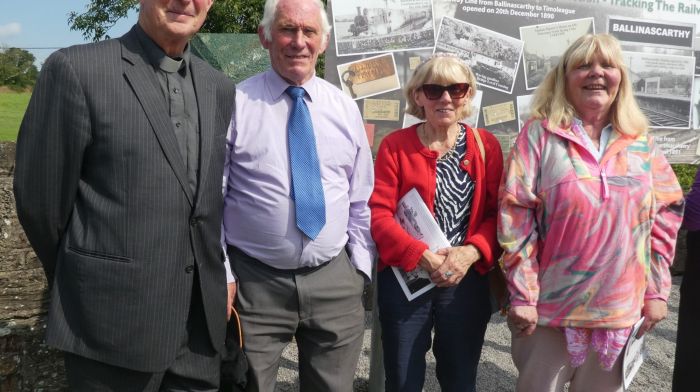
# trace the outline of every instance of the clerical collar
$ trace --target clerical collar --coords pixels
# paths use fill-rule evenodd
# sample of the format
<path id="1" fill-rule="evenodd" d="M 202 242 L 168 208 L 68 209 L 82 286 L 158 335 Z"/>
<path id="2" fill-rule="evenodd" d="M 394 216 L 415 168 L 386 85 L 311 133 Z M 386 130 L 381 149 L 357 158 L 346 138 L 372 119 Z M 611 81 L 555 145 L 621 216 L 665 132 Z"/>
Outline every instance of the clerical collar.
<path id="1" fill-rule="evenodd" d="M 161 69 L 165 72 L 172 73 L 177 72 L 182 69 L 188 69 L 190 58 L 190 49 L 188 43 L 183 53 L 179 58 L 171 58 L 151 39 L 141 27 L 140 25 L 136 24 L 135 29 L 138 38 L 145 52 L 149 62 L 157 69 Z"/>

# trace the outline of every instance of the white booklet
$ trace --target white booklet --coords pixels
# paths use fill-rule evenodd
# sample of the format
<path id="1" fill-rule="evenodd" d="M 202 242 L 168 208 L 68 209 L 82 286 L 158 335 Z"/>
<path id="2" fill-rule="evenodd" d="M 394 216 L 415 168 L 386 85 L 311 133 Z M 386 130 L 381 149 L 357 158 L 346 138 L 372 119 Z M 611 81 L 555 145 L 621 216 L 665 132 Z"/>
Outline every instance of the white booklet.
<path id="1" fill-rule="evenodd" d="M 638 322 L 634 324 L 623 354 L 622 373 L 624 389 L 627 390 L 642 364 L 647 355 L 647 351 L 645 345 L 645 335 L 638 339 L 636 336 L 645 318 L 643 316 Z"/>
<path id="2" fill-rule="evenodd" d="M 434 252 L 443 248 L 447 248 L 451 246 L 449 242 L 415 188 L 413 188 L 399 200 L 396 212 L 394 217 L 403 229 L 414 238 L 427 244 L 430 250 Z M 417 266 L 413 271 L 407 272 L 397 267 L 391 267 L 404 293 L 409 301 L 414 299 L 433 288 L 435 284 L 431 282 L 428 272 Z"/>

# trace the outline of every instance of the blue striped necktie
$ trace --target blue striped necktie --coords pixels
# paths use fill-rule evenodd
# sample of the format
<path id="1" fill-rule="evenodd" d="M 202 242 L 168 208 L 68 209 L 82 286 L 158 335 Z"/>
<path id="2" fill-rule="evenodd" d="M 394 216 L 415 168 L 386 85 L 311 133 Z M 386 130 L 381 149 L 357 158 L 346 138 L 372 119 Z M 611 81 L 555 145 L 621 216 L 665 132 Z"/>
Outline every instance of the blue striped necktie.
<path id="1" fill-rule="evenodd" d="M 285 91 L 292 98 L 293 103 L 288 122 L 288 144 L 292 181 L 293 198 L 295 202 L 296 224 L 299 229 L 313 241 L 326 223 L 324 194 L 321 180 L 319 162 L 312 122 L 308 108 L 304 100 L 305 91 L 302 87 L 290 86 Z"/>

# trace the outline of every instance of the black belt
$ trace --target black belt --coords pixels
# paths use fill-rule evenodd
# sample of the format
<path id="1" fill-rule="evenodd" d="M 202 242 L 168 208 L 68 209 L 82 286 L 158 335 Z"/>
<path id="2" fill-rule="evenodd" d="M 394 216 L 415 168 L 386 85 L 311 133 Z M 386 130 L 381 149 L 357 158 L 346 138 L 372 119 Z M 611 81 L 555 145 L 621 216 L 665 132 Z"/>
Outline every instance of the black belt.
<path id="1" fill-rule="evenodd" d="M 257 264 L 259 267 L 264 268 L 272 272 L 288 274 L 307 274 L 318 270 L 328 265 L 346 250 L 342 249 L 340 254 L 316 266 L 306 266 L 293 269 L 281 269 L 273 267 L 255 258 L 250 256 L 235 246 L 227 244 L 227 252 L 230 260 L 232 259 L 231 254 L 237 253 L 243 257 L 242 260 L 248 260 Z"/>

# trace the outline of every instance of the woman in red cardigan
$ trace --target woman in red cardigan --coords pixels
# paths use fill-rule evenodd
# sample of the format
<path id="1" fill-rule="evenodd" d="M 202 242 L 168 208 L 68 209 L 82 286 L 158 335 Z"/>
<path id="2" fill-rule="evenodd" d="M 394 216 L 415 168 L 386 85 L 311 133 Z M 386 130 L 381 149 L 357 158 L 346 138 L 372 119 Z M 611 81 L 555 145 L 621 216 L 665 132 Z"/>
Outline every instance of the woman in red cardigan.
<path id="1" fill-rule="evenodd" d="M 426 122 L 396 131 L 384 138 L 379 148 L 375 164 L 375 187 L 369 203 L 372 211 L 371 231 L 380 255 L 378 278 L 378 300 L 384 355 L 387 391 L 421 391 L 424 383 L 426 353 L 431 347 L 431 329 L 436 329 L 432 346 L 437 363 L 436 374 L 443 391 L 475 391 L 476 371 L 486 328 L 490 315 L 489 289 L 486 275 L 501 252 L 496 239 L 497 194 L 503 164 L 501 147 L 493 135 L 482 129 L 477 131 L 458 121 L 471 113 L 470 103 L 476 92 L 476 80 L 469 67 L 456 57 L 442 55 L 432 58 L 417 68 L 405 89 L 408 105 L 406 112 Z M 451 244 L 449 248 L 431 251 L 425 243 L 410 236 L 394 218 L 398 201 L 414 187 L 417 191 Z M 394 266 L 406 272 L 419 268 L 425 270 L 436 287 L 409 302 L 389 266 Z"/>

